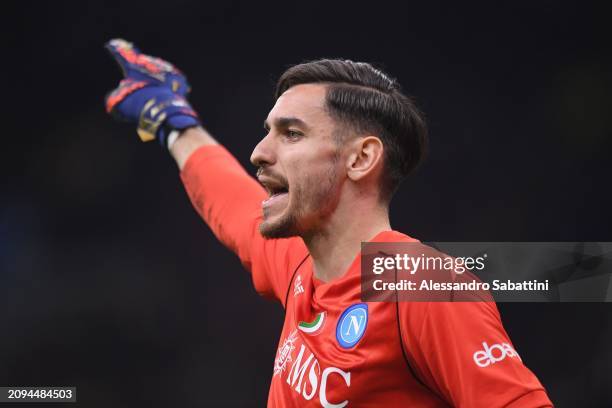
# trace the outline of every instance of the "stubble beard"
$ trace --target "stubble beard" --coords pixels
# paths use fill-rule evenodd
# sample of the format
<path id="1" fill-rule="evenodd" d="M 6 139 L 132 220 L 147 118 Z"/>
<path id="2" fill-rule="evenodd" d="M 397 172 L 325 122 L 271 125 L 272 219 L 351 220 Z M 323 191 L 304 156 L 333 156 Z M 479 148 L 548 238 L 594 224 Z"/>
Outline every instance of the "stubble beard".
<path id="1" fill-rule="evenodd" d="M 297 236 L 305 237 L 314 233 L 318 225 L 326 219 L 333 211 L 337 205 L 338 199 L 338 189 L 335 163 L 329 167 L 328 177 L 321 181 L 316 177 L 309 178 L 305 190 L 298 187 L 292 188 L 290 193 L 291 197 L 285 212 L 279 219 L 272 222 L 266 220 L 267 217 L 264 210 L 264 219 L 259 228 L 261 235 L 267 239 L 287 238 Z M 303 191 L 311 191 L 309 193 Z"/>
<path id="2" fill-rule="evenodd" d="M 288 213 L 283 215 L 279 220 L 272 222 L 266 220 L 266 216 L 264 212 L 264 221 L 260 224 L 259 229 L 262 236 L 267 239 L 272 239 L 287 238 L 299 235 L 297 228 L 297 221 L 293 212 L 289 211 Z"/>

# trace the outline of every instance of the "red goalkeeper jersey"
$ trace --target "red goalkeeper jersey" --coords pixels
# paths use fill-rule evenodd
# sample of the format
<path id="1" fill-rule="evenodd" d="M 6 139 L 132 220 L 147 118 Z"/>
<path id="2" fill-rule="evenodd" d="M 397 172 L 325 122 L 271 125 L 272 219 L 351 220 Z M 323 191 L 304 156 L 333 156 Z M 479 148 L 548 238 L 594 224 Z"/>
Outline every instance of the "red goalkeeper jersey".
<path id="1" fill-rule="evenodd" d="M 361 302 L 360 258 L 358 254 L 348 270 L 338 279 L 325 284 L 314 277 L 312 261 L 301 238 L 265 240 L 257 230 L 262 218 L 261 202 L 268 196 L 264 190 L 222 146 L 205 146 L 192 153 L 180 175 L 194 206 L 220 240 L 238 255 L 243 265 L 251 273 L 255 289 L 262 295 L 279 300 L 287 311 L 273 367 L 268 407 L 449 407 L 552 407 L 543 387 L 535 376 L 524 364 L 505 331 L 495 304 L 490 302 Z M 395 231 L 385 231 L 373 238 L 377 242 L 415 242 L 413 238 Z"/>

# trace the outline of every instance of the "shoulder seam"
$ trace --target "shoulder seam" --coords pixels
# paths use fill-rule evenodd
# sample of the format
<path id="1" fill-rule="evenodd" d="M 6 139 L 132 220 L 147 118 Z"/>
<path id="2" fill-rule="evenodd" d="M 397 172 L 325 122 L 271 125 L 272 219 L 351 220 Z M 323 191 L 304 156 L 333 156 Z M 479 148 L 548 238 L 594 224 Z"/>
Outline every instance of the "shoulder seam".
<path id="1" fill-rule="evenodd" d="M 297 272 L 305 261 L 307 260 L 310 255 L 308 252 L 307 254 L 297 266 L 294 271 L 288 284 L 286 295 L 285 297 L 285 301 L 283 305 L 286 312 L 288 299 L 292 283 Z"/>
<path id="2" fill-rule="evenodd" d="M 433 394 L 433 395 L 437 396 L 439 395 L 435 392 L 428 386 L 417 376 L 415 371 L 409 361 L 406 349 L 405 350 L 401 327 L 401 323 L 398 292 L 396 289 L 395 291 L 396 316 L 397 326 L 399 337 L 400 346 L 402 353 L 403 358 L 408 370 L 418 383 Z M 395 278 L 397 282 L 397 269 L 395 269 Z"/>

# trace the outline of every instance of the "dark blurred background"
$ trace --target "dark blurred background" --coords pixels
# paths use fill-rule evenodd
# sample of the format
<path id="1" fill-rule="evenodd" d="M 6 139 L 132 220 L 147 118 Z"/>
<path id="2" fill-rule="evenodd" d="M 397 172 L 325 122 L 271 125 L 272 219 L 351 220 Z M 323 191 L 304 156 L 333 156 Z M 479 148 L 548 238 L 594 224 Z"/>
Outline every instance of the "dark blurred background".
<path id="1" fill-rule="evenodd" d="M 475 3 L 455 2 L 309 2 L 294 3 L 163 1 L 141 2 L 9 2 L 2 5 L 2 63 L 3 117 L 0 206 L 0 385 L 77 385 L 80 407 L 185 406 L 265 406 L 283 314 L 280 306 L 258 297 L 236 258 L 219 244 L 192 209 L 170 156 L 155 143 L 141 144 L 133 127 L 115 123 L 103 111 L 103 96 L 121 77 L 102 45 L 118 35 L 135 42 L 141 49 L 172 61 L 188 74 L 193 88 L 191 100 L 209 130 L 247 166 L 250 152 L 263 134 L 262 123 L 272 105 L 273 82 L 288 65 L 317 57 L 341 57 L 377 63 L 396 76 L 427 114 L 431 130 L 431 157 L 403 187 L 392 205 L 393 228 L 427 241 L 612 241 L 610 173 L 612 68 L 608 12 L 590 2 L 528 1 Z M 500 304 L 504 324 L 525 362 L 540 378 L 558 407 L 612 407 L 612 304 L 560 304 Z"/>

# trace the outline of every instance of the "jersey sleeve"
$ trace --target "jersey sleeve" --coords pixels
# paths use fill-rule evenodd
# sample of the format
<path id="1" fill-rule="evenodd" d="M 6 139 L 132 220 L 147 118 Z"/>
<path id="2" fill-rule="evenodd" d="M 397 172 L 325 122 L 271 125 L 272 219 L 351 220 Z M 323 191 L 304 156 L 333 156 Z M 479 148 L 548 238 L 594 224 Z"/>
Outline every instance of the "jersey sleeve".
<path id="1" fill-rule="evenodd" d="M 197 211 L 220 241 L 237 255 L 245 268 L 250 271 L 255 289 L 263 296 L 274 298 L 284 304 L 288 287 L 293 272 L 307 255 L 307 250 L 301 238 L 275 239 L 264 239 L 259 232 L 259 225 L 262 220 L 261 202 L 267 197 L 267 193 L 255 179 L 248 174 L 234 157 L 222 145 L 202 146 L 190 155 L 181 173 L 181 178 L 191 201 Z"/>
<path id="2" fill-rule="evenodd" d="M 400 328 L 407 357 L 416 376 L 429 388 L 453 406 L 474 408 L 483 407 L 492 408 L 496 407 L 531 408 L 553 406 L 541 384 L 536 377 L 525 365 L 516 351 L 503 327 L 499 313 L 494 302 L 425 302 L 400 304 Z"/>

